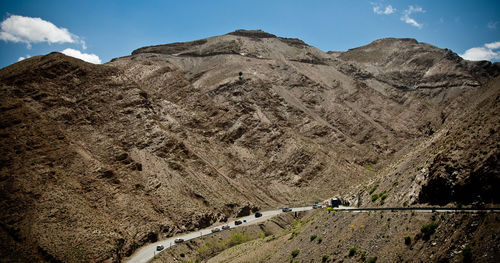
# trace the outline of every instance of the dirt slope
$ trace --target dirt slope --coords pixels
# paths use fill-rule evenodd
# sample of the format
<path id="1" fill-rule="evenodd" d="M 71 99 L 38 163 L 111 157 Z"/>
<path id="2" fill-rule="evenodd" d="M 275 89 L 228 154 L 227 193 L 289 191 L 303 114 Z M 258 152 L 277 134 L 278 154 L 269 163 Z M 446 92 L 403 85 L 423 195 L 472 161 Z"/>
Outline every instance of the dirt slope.
<path id="1" fill-rule="evenodd" d="M 328 213 L 324 211 L 317 211 L 313 215 L 298 219 L 292 224 L 286 226 L 284 231 L 278 231 L 266 237 L 264 236 L 227 249 L 213 257 L 204 259 L 199 252 L 206 243 L 196 244 L 191 248 L 177 248 L 175 252 L 168 251 L 153 262 L 173 262 L 172 258 L 182 259 L 180 253 L 187 255 L 186 262 L 215 262 L 498 262 L 500 255 L 498 223 L 499 218 L 498 214 L 453 214 L 397 212 L 390 211 L 366 213 Z"/>

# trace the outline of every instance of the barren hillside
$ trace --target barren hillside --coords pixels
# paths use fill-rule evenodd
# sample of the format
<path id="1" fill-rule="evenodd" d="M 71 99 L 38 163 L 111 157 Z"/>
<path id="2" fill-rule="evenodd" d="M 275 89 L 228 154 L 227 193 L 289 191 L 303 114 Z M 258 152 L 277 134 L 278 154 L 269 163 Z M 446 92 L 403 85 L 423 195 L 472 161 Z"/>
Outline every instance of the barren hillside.
<path id="1" fill-rule="evenodd" d="M 57 53 L 30 58 L 0 70 L 0 170 L 1 206 L 0 235 L 2 246 L 0 257 L 7 260 L 80 262 L 109 260 L 119 261 L 142 244 L 265 208 L 309 203 L 336 195 L 346 196 L 362 205 L 367 204 L 369 184 L 394 184 L 394 176 L 387 169 L 404 173 L 398 181 L 400 197 L 387 202 L 467 202 L 479 194 L 479 200 L 497 203 L 496 188 L 498 180 L 498 83 L 487 84 L 500 71 L 497 63 L 464 61 L 453 52 L 408 39 L 383 39 L 347 52 L 325 53 L 297 39 L 282 38 L 260 31 L 239 30 L 228 34 L 195 41 L 140 48 L 127 57 L 117 58 L 103 65 L 94 65 Z M 453 167 L 469 169 L 459 178 L 467 178 L 486 173 L 488 179 L 474 181 L 465 200 L 457 192 L 466 180 L 458 180 L 443 165 L 449 159 Z M 430 171 L 416 186 L 411 179 L 410 167 L 431 151 L 433 160 L 425 169 Z M 489 91 L 490 98 L 473 101 L 469 98 L 482 86 Z M 453 185 L 444 198 L 434 199 L 436 190 L 441 193 L 443 179 L 446 186 Z M 427 145 L 436 140 L 445 146 L 432 152 Z M 457 151 L 455 141 L 474 144 Z M 460 135 L 457 127 L 467 127 L 475 132 Z M 480 115 L 462 114 L 480 108 Z M 472 160 L 458 164 L 463 157 Z"/>

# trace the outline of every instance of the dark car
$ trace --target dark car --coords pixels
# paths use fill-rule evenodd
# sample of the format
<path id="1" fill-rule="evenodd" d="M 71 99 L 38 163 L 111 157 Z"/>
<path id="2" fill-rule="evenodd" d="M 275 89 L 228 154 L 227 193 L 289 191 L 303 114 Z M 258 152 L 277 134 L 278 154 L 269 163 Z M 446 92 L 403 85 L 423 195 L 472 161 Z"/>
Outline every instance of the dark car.
<path id="1" fill-rule="evenodd" d="M 235 225 L 239 225 L 243 223 L 239 220 L 236 220 L 235 223 Z"/>
<path id="2" fill-rule="evenodd" d="M 246 223 L 247 221 L 248 220 L 243 220 L 243 223 Z"/>
<path id="3" fill-rule="evenodd" d="M 256 212 L 255 215 L 256 219 L 257 218 L 262 216 L 262 213 L 260 212 Z"/>
<path id="4" fill-rule="evenodd" d="M 282 208 L 282 212 L 290 212 L 293 210 L 291 208 L 285 207 L 286 208 Z"/>
<path id="5" fill-rule="evenodd" d="M 230 226 L 228 225 L 224 225 L 223 227 L 222 225 L 222 230 L 230 229 Z"/>
<path id="6" fill-rule="evenodd" d="M 340 205 L 340 200 L 337 198 L 332 198 L 331 201 L 331 207 L 334 208 L 339 207 Z"/>
<path id="7" fill-rule="evenodd" d="M 165 248 L 164 247 L 163 245 L 159 245 L 156 247 L 156 251 L 161 251 Z"/>

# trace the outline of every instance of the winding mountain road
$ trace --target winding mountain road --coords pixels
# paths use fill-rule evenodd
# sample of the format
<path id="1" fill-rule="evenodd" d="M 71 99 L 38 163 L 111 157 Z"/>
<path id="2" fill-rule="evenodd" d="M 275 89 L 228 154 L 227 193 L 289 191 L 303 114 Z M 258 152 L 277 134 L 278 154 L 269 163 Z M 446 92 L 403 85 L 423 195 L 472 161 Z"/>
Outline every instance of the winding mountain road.
<path id="1" fill-rule="evenodd" d="M 125 260 L 125 262 L 134 263 L 143 263 L 147 262 L 153 258 L 156 254 L 162 251 L 156 251 L 156 247 L 160 245 L 164 246 L 164 249 L 168 248 L 175 245 L 174 240 L 179 237 L 185 241 L 206 235 L 212 234 L 211 230 L 216 227 L 220 227 L 224 225 L 228 225 L 232 228 L 258 223 L 266 220 L 278 214 L 283 213 L 282 209 L 276 209 L 278 210 L 262 211 L 262 217 L 256 218 L 254 214 L 247 216 L 239 218 L 223 223 L 218 223 L 207 228 L 173 237 L 153 243 L 146 245 L 134 253 L 132 256 Z M 296 212 L 310 210 L 312 209 L 311 205 L 306 207 L 302 207 L 292 208 L 292 212 Z M 238 220 L 242 221 L 246 219 L 246 222 L 236 226 L 234 222 Z"/>
<path id="2" fill-rule="evenodd" d="M 281 213 L 284 213 L 281 208 L 276 210 L 263 211 L 261 217 L 256 218 L 254 214 L 223 223 L 220 222 L 209 227 L 196 231 L 183 234 L 149 244 L 141 248 L 128 258 L 125 259 L 125 262 L 134 263 L 145 263 L 153 259 L 155 255 L 161 252 L 170 247 L 175 245 L 174 239 L 181 238 L 185 241 L 206 235 L 212 234 L 211 230 L 216 227 L 219 228 L 224 225 L 229 225 L 231 229 L 261 222 L 266 220 Z M 353 212 L 388 211 L 413 211 L 423 213 L 431 213 L 435 212 L 448 213 L 455 213 L 457 212 L 470 213 L 491 212 L 500 213 L 500 208 L 483 208 L 479 209 L 457 208 L 446 208 L 406 207 L 361 208 L 341 206 L 339 208 L 335 208 L 334 211 Z M 312 206 L 308 206 L 306 207 L 300 207 L 292 208 L 292 213 L 302 211 L 313 210 Z M 246 222 L 236 226 L 234 222 L 238 220 L 242 221 L 246 219 Z M 162 251 L 156 251 L 156 246 L 165 246 Z"/>

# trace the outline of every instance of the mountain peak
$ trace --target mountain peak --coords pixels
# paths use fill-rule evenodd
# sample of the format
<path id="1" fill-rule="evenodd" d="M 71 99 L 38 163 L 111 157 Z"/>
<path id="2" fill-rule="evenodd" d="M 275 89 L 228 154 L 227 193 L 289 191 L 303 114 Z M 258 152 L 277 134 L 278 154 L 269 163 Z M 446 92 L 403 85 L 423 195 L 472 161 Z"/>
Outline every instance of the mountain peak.
<path id="1" fill-rule="evenodd" d="M 231 35 L 247 37 L 252 38 L 277 38 L 277 36 L 263 31 L 259 29 L 260 30 L 251 30 L 239 29 L 235 31 L 229 33 L 226 35 Z"/>
<path id="2" fill-rule="evenodd" d="M 154 53 L 168 55 L 191 56 L 199 56 L 203 57 L 224 54 L 243 54 L 241 53 L 251 54 L 257 57 L 267 57 L 266 54 L 262 54 L 262 50 L 269 49 L 264 47 L 272 43 L 271 46 L 280 46 L 280 48 L 271 48 L 278 50 L 303 48 L 309 46 L 300 39 L 279 37 L 261 30 L 246 30 L 240 29 L 223 35 L 187 42 L 181 42 L 152 46 L 143 47 L 133 51 L 132 55 L 144 53 Z"/>

